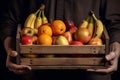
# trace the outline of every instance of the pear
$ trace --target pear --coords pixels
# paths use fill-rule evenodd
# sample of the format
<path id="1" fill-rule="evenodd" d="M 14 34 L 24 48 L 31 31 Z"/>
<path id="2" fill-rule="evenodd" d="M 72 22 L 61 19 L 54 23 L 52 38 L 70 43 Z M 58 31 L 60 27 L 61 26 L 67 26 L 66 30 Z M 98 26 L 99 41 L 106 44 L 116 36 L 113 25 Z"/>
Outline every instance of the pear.
<path id="1" fill-rule="evenodd" d="M 57 37 L 55 41 L 55 44 L 58 45 L 69 45 L 69 44 L 68 40 L 63 36 L 61 35 Z"/>

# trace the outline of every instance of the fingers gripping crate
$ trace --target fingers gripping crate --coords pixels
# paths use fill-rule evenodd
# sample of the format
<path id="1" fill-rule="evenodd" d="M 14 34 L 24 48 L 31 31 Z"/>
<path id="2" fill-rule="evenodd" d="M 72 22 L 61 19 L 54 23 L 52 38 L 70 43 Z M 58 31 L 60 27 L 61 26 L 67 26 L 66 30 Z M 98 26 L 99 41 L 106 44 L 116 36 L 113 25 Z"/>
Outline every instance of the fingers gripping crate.
<path id="1" fill-rule="evenodd" d="M 20 31 L 21 29 L 19 24 L 18 27 L 16 39 L 16 49 L 19 54 L 17 57 L 17 64 L 29 65 L 30 66 L 34 69 L 79 69 L 96 68 L 106 68 L 108 64 L 105 59 L 105 55 L 108 53 L 109 45 L 109 37 L 107 32 L 104 26 L 104 31 L 102 37 L 104 44 L 99 46 L 97 45 L 86 45 L 82 46 L 74 45 L 70 45 L 66 46 L 58 45 L 45 46 L 41 45 L 22 45 L 20 42 Z M 33 58 L 31 58 L 23 56 L 24 55 L 28 55 L 31 54 L 37 55 L 37 57 Z M 51 58 L 47 57 L 41 57 L 41 55 L 54 55 L 52 54 L 56 55 L 58 56 L 54 57 Z M 68 57 L 64 56 L 65 55 L 71 55 L 78 56 L 80 57 L 76 57 L 66 56 Z M 58 55 L 64 55 L 61 57 L 57 57 L 59 56 Z"/>

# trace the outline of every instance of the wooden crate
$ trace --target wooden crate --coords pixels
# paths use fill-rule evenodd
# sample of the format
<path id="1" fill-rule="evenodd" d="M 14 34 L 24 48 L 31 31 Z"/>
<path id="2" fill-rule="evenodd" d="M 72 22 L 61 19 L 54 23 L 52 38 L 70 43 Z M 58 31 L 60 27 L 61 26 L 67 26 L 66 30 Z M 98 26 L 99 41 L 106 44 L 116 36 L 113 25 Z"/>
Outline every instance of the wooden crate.
<path id="1" fill-rule="evenodd" d="M 104 32 L 102 36 L 104 43 L 104 45 L 97 46 L 95 45 L 86 45 L 82 46 L 74 45 L 70 45 L 66 46 L 58 45 L 45 46 L 41 45 L 32 45 L 30 46 L 26 45 L 22 45 L 20 42 L 20 25 L 19 23 L 18 28 L 16 39 L 16 50 L 17 50 L 19 54 L 17 58 L 17 64 L 22 64 L 31 66 L 34 69 L 78 69 L 95 68 L 106 68 L 108 64 L 105 59 L 104 56 L 105 58 L 106 53 L 108 53 L 109 45 L 109 37 L 107 32 L 104 26 Z M 49 58 L 41 57 L 33 58 L 29 58 L 23 57 L 23 55 L 27 55 L 29 54 L 44 55 L 48 54 L 47 55 L 51 54 L 58 55 L 66 55 L 64 54 L 71 55 L 78 55 L 78 54 L 82 56 L 78 57 L 59 57 Z"/>

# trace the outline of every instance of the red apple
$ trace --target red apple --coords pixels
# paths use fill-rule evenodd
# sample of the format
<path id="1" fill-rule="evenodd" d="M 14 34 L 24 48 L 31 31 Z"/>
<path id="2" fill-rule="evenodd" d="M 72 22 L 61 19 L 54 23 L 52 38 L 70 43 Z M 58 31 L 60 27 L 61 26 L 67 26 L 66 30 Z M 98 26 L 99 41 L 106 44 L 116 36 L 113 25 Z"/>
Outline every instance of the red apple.
<path id="1" fill-rule="evenodd" d="M 67 20 L 65 23 L 67 31 L 69 31 L 71 27 L 75 26 L 74 25 L 74 22 L 71 20 Z"/>
<path id="2" fill-rule="evenodd" d="M 70 31 L 66 31 L 68 32 L 63 33 L 63 36 L 66 37 L 66 38 L 70 44 L 71 40 L 72 42 L 72 33 L 71 35 Z"/>
<path id="3" fill-rule="evenodd" d="M 69 31 L 70 31 L 71 35 L 72 34 L 76 32 L 78 28 L 76 26 L 72 26 L 74 27 L 71 27 Z"/>
<path id="4" fill-rule="evenodd" d="M 21 43 L 24 45 L 32 45 L 33 43 L 33 37 L 28 35 L 24 35 L 23 37 L 22 35 Z"/>
<path id="5" fill-rule="evenodd" d="M 65 22 L 66 28 L 68 32 L 69 30 L 71 34 L 75 32 L 76 32 L 77 28 L 74 24 L 75 23 L 71 20 L 69 20 Z"/>
<path id="6" fill-rule="evenodd" d="M 23 36 L 26 35 L 33 36 L 34 34 L 34 29 L 33 29 L 29 27 L 24 27 L 21 32 L 22 37 Z"/>
<path id="7" fill-rule="evenodd" d="M 81 28 L 77 30 L 74 35 L 75 40 L 80 41 L 83 43 L 88 43 L 88 42 L 91 38 L 92 35 L 91 35 L 90 31 L 86 28 Z"/>
<path id="8" fill-rule="evenodd" d="M 89 42 L 88 44 L 91 45 L 103 45 L 103 43 L 101 39 L 99 38 L 92 38 Z"/>
<path id="9" fill-rule="evenodd" d="M 71 40 L 70 45 L 83 45 L 83 43 L 79 41 L 72 41 Z"/>

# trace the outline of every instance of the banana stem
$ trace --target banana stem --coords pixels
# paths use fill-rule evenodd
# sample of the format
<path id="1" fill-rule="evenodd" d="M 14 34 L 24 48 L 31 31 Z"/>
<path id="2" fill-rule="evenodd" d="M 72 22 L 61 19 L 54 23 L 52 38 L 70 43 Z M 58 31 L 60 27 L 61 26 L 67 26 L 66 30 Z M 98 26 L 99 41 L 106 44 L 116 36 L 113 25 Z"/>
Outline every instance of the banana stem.
<path id="1" fill-rule="evenodd" d="M 97 20 L 97 19 L 94 13 L 92 15 L 95 20 Z"/>
<path id="2" fill-rule="evenodd" d="M 44 10 L 45 9 L 45 5 L 43 3 L 42 5 L 41 3 L 40 10 Z"/>
<path id="3" fill-rule="evenodd" d="M 45 17 L 44 10 L 42 10 L 42 17 Z"/>
<path id="4" fill-rule="evenodd" d="M 45 17 L 44 11 L 45 7 L 44 3 L 43 5 L 42 3 L 40 9 L 42 12 L 42 17 Z"/>
<path id="5" fill-rule="evenodd" d="M 98 20 L 93 11 L 90 11 L 89 15 L 93 15 L 91 16 L 95 19 L 93 20 Z"/>
<path id="6" fill-rule="evenodd" d="M 41 17 L 41 11 L 40 9 L 38 16 L 39 17 Z"/>
<path id="7" fill-rule="evenodd" d="M 93 19 L 91 15 L 90 19 L 90 23 L 93 23 Z"/>
<path id="8" fill-rule="evenodd" d="M 89 22 L 90 16 L 89 16 L 85 19 L 88 23 Z"/>
<path id="9" fill-rule="evenodd" d="M 40 10 L 39 8 L 34 14 L 37 15 Z"/>

